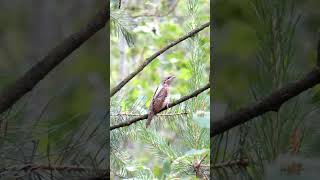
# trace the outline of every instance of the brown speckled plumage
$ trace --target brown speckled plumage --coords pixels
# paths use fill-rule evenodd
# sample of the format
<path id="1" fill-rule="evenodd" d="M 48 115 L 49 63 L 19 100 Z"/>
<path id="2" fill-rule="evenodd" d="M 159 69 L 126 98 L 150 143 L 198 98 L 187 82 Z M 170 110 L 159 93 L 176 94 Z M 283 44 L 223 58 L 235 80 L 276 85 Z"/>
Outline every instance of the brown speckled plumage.
<path id="1" fill-rule="evenodd" d="M 169 98 L 168 99 L 170 85 L 172 81 L 175 77 L 173 76 L 169 76 L 165 78 L 162 83 L 156 90 L 154 94 L 153 98 L 150 104 L 149 110 L 148 117 L 146 124 L 146 126 L 147 128 L 150 124 L 154 115 L 155 115 L 163 108 L 168 104 Z"/>

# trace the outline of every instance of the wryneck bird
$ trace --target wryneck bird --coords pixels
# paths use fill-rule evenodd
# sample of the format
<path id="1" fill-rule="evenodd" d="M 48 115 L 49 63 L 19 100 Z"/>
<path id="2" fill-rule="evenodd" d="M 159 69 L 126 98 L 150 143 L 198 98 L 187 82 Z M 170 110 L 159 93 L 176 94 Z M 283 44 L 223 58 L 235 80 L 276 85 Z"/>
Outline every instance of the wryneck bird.
<path id="1" fill-rule="evenodd" d="M 171 83 L 175 77 L 176 76 L 167 76 L 158 87 L 155 92 L 154 94 L 151 102 L 149 108 L 148 118 L 146 124 L 146 128 L 148 128 L 151 122 L 153 117 L 163 108 L 169 104 L 169 90 Z"/>

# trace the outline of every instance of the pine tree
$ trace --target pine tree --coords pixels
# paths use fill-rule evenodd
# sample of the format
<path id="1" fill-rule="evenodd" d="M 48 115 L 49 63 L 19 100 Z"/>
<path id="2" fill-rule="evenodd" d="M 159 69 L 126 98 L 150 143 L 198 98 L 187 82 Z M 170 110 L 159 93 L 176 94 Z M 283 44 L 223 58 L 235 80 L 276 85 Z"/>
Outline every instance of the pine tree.
<path id="1" fill-rule="evenodd" d="M 275 107 L 273 111 L 267 113 L 254 118 L 253 120 L 212 138 L 212 152 L 211 157 L 213 157 L 211 171 L 216 179 L 281 179 L 298 175 L 297 178 L 302 174 L 309 177 L 314 177 L 310 173 L 312 166 L 306 158 L 310 155 L 309 153 L 317 150 L 311 143 L 313 138 L 318 136 L 316 132 L 317 127 L 311 127 L 310 125 L 314 120 L 311 116 L 318 114 L 317 109 L 318 105 L 314 100 L 315 94 L 313 90 L 307 90 L 298 96 L 283 104 L 279 108 Z M 255 61 L 256 65 L 255 77 L 251 78 L 250 91 L 253 101 L 257 102 L 288 83 L 301 78 L 299 70 L 295 65 L 299 63 L 295 57 L 295 51 L 297 51 L 294 46 L 295 34 L 300 17 L 297 13 L 294 1 L 288 0 L 252 0 L 252 8 L 257 18 L 254 24 L 259 46 Z"/>
<path id="2" fill-rule="evenodd" d="M 208 37 L 194 32 L 188 39 L 177 48 L 185 48 L 187 53 L 183 61 L 189 73 L 187 82 L 184 87 L 186 95 L 195 92 L 200 89 L 202 93 L 178 104 L 158 114 L 152 122 L 150 128 L 145 129 L 145 122 L 140 120 L 134 123 L 126 125 L 120 128 L 112 128 L 110 135 L 111 153 L 111 176 L 115 178 L 124 179 L 134 178 L 139 179 L 175 179 L 184 177 L 191 179 L 209 179 L 209 165 L 210 155 L 209 150 L 210 146 L 209 135 L 210 101 L 209 92 L 202 91 L 204 85 L 208 83 L 209 73 L 208 69 L 209 65 L 209 58 L 208 54 L 209 48 L 208 43 L 203 43 L 209 41 Z M 139 97 L 132 103 L 128 105 L 126 102 L 131 100 L 126 97 L 131 92 L 131 88 L 126 89 L 122 88 L 120 95 L 116 94 L 111 100 L 111 127 L 132 120 L 135 116 L 140 116 L 147 112 L 147 106 L 149 103 L 149 99 L 145 97 Z M 186 34 L 202 26 L 199 22 L 198 11 L 199 1 L 195 0 L 189 0 L 186 8 L 188 19 L 184 24 Z M 137 151 L 143 151 L 144 157 L 140 157 L 141 153 L 129 151 L 135 149 L 140 149 Z M 160 61 L 167 61 L 162 56 Z M 173 88 L 173 93 L 178 91 Z M 205 89 L 209 88 L 208 84 Z"/>

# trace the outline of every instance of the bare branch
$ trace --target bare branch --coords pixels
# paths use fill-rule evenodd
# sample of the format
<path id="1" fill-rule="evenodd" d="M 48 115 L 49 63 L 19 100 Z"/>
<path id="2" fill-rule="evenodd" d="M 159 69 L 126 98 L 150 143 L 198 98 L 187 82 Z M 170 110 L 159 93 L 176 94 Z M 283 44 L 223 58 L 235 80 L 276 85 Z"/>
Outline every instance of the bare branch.
<path id="1" fill-rule="evenodd" d="M 229 114 L 217 120 L 212 122 L 211 131 L 211 138 L 230 129 L 246 122 L 253 118 L 254 118 L 270 111 L 275 111 L 277 112 L 283 103 L 296 96 L 308 89 L 313 87 L 319 83 L 320 83 L 320 68 L 318 67 L 309 73 L 302 79 L 292 83 L 289 83 L 285 86 L 275 91 L 268 96 L 259 101 L 249 105 L 244 108 L 242 108 L 235 112 Z"/>
<path id="2" fill-rule="evenodd" d="M 112 116 L 140 116 L 144 114 L 125 113 L 120 113 L 111 115 Z M 175 113 L 161 114 L 156 115 L 158 116 L 176 116 L 189 114 L 187 112 L 183 112 L 181 113 Z"/>
<path id="3" fill-rule="evenodd" d="M 1 92 L 0 97 L 0 115 L 7 110 L 23 96 L 34 88 L 45 76 L 59 64 L 69 55 L 78 48 L 92 36 L 97 32 L 104 27 L 106 23 L 109 19 L 109 9 L 106 8 L 110 6 L 106 5 L 89 23 L 78 32 L 71 35 L 54 48 L 43 58 L 35 65 L 21 77 L 7 87 Z"/>
<path id="4" fill-rule="evenodd" d="M 111 97 L 114 95 L 125 85 L 133 78 L 139 73 L 150 63 L 156 58 L 163 53 L 169 49 L 173 47 L 179 43 L 193 36 L 197 33 L 201 31 L 210 25 L 210 22 L 208 22 L 191 31 L 185 35 L 174 41 L 169 44 L 158 51 L 156 52 L 144 61 L 135 71 L 130 74 L 117 85 L 116 87 L 112 88 L 111 93 Z"/>
<path id="5" fill-rule="evenodd" d="M 177 105 L 181 103 L 197 96 L 206 90 L 210 88 L 210 84 L 209 83 L 203 87 L 198 89 L 192 93 L 188 95 L 183 97 L 176 101 L 169 104 L 168 107 L 165 107 L 161 110 L 159 111 L 161 112 L 172 107 Z M 110 127 L 110 130 L 113 130 L 122 127 L 128 126 L 132 124 L 142 120 L 147 119 L 148 115 L 149 114 L 146 114 L 139 116 L 131 120 L 122 122 L 118 124 L 114 125 Z"/>

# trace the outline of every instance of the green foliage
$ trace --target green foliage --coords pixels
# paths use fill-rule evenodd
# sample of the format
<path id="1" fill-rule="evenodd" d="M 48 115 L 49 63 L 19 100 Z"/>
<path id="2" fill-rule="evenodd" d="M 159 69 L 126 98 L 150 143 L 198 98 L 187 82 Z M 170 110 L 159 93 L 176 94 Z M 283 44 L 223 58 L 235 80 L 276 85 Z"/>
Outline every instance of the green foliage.
<path id="1" fill-rule="evenodd" d="M 124 37 L 128 45 L 131 46 L 134 44 L 134 37 L 132 33 L 131 34 L 130 29 L 132 25 L 130 24 L 131 20 L 129 16 L 123 11 L 121 10 L 117 10 L 113 9 L 110 13 L 110 20 L 112 27 L 111 26 L 112 32 L 113 33 L 115 33 L 118 38 L 121 34 Z"/>
<path id="2" fill-rule="evenodd" d="M 257 100 L 268 94 L 273 90 L 294 79 L 297 77 L 291 65 L 293 61 L 293 37 L 298 19 L 299 19 L 295 14 L 293 3 L 293 2 L 284 0 L 280 1 L 254 1 L 254 5 L 260 25 L 256 35 L 259 39 L 260 49 L 257 56 L 257 75 L 251 88 L 252 96 Z M 270 162 L 276 159 L 281 155 L 290 152 L 292 134 L 296 129 L 304 131 L 305 126 L 302 122 L 307 121 L 306 116 L 314 106 L 312 103 L 312 93 L 307 92 L 300 96 L 283 105 L 279 111 L 275 113 L 270 113 L 259 117 L 250 125 L 252 126 L 249 133 L 250 140 L 248 144 L 254 145 L 248 149 L 252 149 L 254 155 L 261 164 L 260 174 L 264 173 L 264 166 L 266 162 Z"/>
<path id="3" fill-rule="evenodd" d="M 179 178 L 190 179 L 196 179 L 193 164 L 202 159 L 201 170 L 208 178 L 209 154 L 209 121 L 208 117 L 209 107 L 209 93 L 206 92 L 190 100 L 163 112 L 156 116 L 147 130 L 145 126 L 145 121 L 141 121 L 128 126 L 111 131 L 110 141 L 112 146 L 111 157 L 111 163 L 112 177 L 147 179 L 175 179 Z M 208 83 L 209 67 L 209 29 L 206 29 L 193 37 L 180 43 L 164 53 L 157 58 L 135 77 L 111 99 L 111 125 L 132 119 L 137 115 L 147 113 L 153 93 L 165 75 L 175 75 L 176 79 L 173 83 L 170 93 L 171 101 L 186 95 Z M 111 36 L 111 87 L 113 87 L 129 73 L 133 71 L 148 57 L 161 48 L 202 24 L 209 21 L 208 8 L 209 1 L 188 1 L 189 3 L 179 2 L 172 13 L 162 17 L 152 16 L 140 17 L 135 20 L 136 25 L 132 30 L 135 36 L 135 45 L 122 50 L 125 56 L 120 56 L 121 52 L 118 48 L 121 42 L 115 35 Z M 155 1 L 150 4 L 123 4 L 124 10 L 130 17 L 145 13 L 136 9 L 146 10 L 144 6 L 152 7 L 167 10 L 166 4 L 159 4 Z M 125 68 L 127 73 L 121 74 L 121 68 Z"/>

